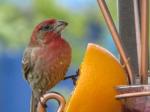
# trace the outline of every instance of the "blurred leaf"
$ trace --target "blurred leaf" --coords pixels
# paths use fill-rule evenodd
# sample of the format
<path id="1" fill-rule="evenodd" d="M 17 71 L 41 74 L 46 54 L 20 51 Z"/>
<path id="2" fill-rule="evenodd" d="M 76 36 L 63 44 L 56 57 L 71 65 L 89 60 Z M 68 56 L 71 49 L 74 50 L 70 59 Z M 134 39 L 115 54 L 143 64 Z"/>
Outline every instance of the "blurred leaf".
<path id="1" fill-rule="evenodd" d="M 33 0 L 31 1 L 31 5 L 26 8 L 13 4 L 8 3 L 9 0 L 4 4 L 0 4 L 0 24 L 1 28 L 0 33 L 0 40 L 2 44 L 6 47 L 13 48 L 18 48 L 27 44 L 29 40 L 30 36 L 35 25 L 47 18 L 55 18 L 62 19 L 68 22 L 70 24 L 67 28 L 64 33 L 64 37 L 67 38 L 79 38 L 73 44 L 73 50 L 75 50 L 74 59 L 77 60 L 82 57 L 81 52 L 77 51 L 81 48 L 77 46 L 79 46 L 84 43 L 84 44 L 87 44 L 81 39 L 83 43 L 79 43 L 80 39 L 84 37 L 87 32 L 89 21 L 96 21 L 101 23 L 99 24 L 104 24 L 103 16 L 102 18 L 97 2 L 98 1 L 94 1 L 94 5 L 90 5 L 86 7 L 81 11 L 77 12 L 75 11 L 71 11 L 66 7 L 62 5 L 58 5 L 58 3 L 54 0 Z M 115 20 L 117 18 L 116 5 L 116 0 L 115 2 L 110 0 L 109 1 L 107 0 L 108 5 Z M 69 40 L 69 41 L 73 42 L 70 40 Z"/>

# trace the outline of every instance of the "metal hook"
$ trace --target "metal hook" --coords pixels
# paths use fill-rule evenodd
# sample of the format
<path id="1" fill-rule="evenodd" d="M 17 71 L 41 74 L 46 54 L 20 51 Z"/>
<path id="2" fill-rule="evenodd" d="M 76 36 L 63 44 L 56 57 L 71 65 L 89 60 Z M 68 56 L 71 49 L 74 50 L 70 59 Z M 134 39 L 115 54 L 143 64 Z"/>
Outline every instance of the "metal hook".
<path id="1" fill-rule="evenodd" d="M 66 102 L 63 96 L 60 94 L 56 92 L 50 92 L 52 93 L 48 93 L 42 96 L 41 99 L 41 103 L 38 104 L 38 110 L 37 108 L 38 112 L 46 112 L 46 110 L 44 106 L 41 104 L 44 104 L 45 105 L 48 100 L 55 99 L 58 101 L 59 105 L 58 110 L 57 108 L 57 112 L 63 112 L 64 110 L 64 109 Z"/>

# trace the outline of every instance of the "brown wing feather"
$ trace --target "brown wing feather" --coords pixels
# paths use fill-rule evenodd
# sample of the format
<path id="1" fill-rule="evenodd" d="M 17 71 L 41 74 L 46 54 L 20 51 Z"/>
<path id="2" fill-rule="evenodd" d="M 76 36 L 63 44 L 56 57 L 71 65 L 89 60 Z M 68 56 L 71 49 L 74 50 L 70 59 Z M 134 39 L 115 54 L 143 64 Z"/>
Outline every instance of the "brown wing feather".
<path id="1" fill-rule="evenodd" d="M 22 61 L 22 66 L 24 74 L 23 74 L 25 79 L 27 80 L 27 76 L 29 73 L 31 69 L 31 63 L 30 58 L 31 60 L 31 53 L 32 49 L 31 48 L 27 48 L 24 53 L 24 55 Z"/>

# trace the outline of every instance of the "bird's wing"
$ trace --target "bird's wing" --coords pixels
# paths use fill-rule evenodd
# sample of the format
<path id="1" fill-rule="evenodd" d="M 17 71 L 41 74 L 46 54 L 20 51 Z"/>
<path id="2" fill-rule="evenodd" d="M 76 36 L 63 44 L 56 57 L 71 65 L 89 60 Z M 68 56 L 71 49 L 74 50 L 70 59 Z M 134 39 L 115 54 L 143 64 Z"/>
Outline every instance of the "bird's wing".
<path id="1" fill-rule="evenodd" d="M 24 74 L 24 77 L 27 81 L 27 75 L 28 75 L 31 68 L 31 55 L 32 49 L 30 48 L 26 48 L 26 51 L 25 49 L 24 55 L 22 59 L 22 66 Z"/>

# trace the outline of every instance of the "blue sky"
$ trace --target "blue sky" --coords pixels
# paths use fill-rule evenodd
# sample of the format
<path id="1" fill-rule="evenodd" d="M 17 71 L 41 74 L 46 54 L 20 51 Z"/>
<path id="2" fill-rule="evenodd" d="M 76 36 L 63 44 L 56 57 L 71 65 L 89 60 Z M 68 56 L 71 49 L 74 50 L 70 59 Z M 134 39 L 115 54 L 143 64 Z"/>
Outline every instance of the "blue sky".
<path id="1" fill-rule="evenodd" d="M 81 11 L 81 10 L 86 8 L 89 7 L 94 7 L 92 6 L 96 5 L 96 0 L 95 1 L 93 0 L 56 0 L 56 2 L 57 4 L 62 6 L 66 8 L 70 8 L 68 9 L 73 10 L 75 9 L 77 11 Z M 87 5 L 88 4 L 90 5 Z"/>

